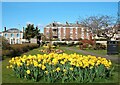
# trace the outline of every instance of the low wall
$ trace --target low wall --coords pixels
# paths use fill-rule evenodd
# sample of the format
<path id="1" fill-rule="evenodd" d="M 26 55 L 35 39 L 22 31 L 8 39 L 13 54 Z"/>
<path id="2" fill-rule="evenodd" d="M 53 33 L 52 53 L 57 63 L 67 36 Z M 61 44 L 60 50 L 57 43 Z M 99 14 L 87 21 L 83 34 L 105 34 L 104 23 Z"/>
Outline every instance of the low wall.
<path id="1" fill-rule="evenodd" d="M 67 44 L 70 43 L 74 42 L 75 44 L 80 41 L 52 41 L 52 45 L 54 42 L 59 42 L 63 43 L 66 42 Z M 45 42 L 49 42 L 51 41 L 47 41 Z"/>
<path id="2" fill-rule="evenodd" d="M 52 41 L 52 43 L 57 42 L 61 42 L 62 43 L 66 42 L 67 44 L 70 43 L 74 42 L 75 43 L 80 42 L 78 41 Z M 96 43 L 100 43 L 104 45 L 107 45 L 107 41 L 96 41 Z M 49 42 L 51 41 L 47 41 L 45 42 Z"/>
<path id="3" fill-rule="evenodd" d="M 107 45 L 107 41 L 96 41 L 96 43 L 100 43 L 104 45 Z"/>

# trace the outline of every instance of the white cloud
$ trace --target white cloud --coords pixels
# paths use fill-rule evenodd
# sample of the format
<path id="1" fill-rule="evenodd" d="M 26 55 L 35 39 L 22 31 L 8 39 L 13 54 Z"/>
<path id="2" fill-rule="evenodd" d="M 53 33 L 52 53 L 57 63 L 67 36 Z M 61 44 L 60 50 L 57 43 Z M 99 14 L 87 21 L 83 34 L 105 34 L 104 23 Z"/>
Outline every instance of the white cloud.
<path id="1" fill-rule="evenodd" d="M 37 25 L 39 28 L 43 28 L 45 26 L 41 24 L 37 24 Z"/>
<path id="2" fill-rule="evenodd" d="M 59 24 L 63 24 L 61 22 L 57 22 Z"/>
<path id="3" fill-rule="evenodd" d="M 27 22 L 25 23 L 27 24 L 33 24 L 33 23 L 29 21 Z"/>

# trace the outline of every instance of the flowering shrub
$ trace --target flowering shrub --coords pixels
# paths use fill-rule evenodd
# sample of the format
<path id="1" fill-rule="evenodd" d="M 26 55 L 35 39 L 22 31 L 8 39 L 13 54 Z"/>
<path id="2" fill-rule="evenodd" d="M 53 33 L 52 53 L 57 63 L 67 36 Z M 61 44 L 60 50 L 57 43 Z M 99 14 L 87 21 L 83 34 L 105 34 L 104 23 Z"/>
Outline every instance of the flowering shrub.
<path id="1" fill-rule="evenodd" d="M 63 53 L 63 50 L 59 49 L 51 49 L 51 53 Z M 46 53 L 50 53 L 46 50 L 44 49 L 41 49 L 40 52 Z"/>
<path id="2" fill-rule="evenodd" d="M 44 49 L 40 50 L 41 52 L 48 53 L 63 53 L 63 50 L 58 49 L 54 49 L 57 47 L 56 46 L 48 44 L 46 47 L 44 44 L 44 47 L 43 45 Z"/>
<path id="3" fill-rule="evenodd" d="M 42 47 L 46 48 L 44 50 L 48 53 L 50 53 L 53 48 L 57 48 L 55 47 L 57 46 L 51 45 L 49 42 L 46 47 L 45 45 Z"/>
<path id="4" fill-rule="evenodd" d="M 9 66 L 8 64 L 7 68 L 12 68 L 15 73 L 18 76 L 16 77 L 31 79 L 35 81 L 37 81 L 41 79 L 42 78 L 44 78 L 44 81 L 51 82 L 61 81 L 62 83 L 67 82 L 74 81 L 78 82 L 82 82 L 86 83 L 87 82 L 91 82 L 95 80 L 97 78 L 106 78 L 111 76 L 112 69 L 112 65 L 111 61 L 106 59 L 106 58 L 97 57 L 89 55 L 85 56 L 74 53 L 69 55 L 64 53 L 62 54 L 49 53 L 51 54 L 46 55 L 48 54 L 40 55 L 42 54 L 32 55 L 26 56 L 26 55 L 19 57 L 11 58 L 13 59 L 9 60 Z"/>

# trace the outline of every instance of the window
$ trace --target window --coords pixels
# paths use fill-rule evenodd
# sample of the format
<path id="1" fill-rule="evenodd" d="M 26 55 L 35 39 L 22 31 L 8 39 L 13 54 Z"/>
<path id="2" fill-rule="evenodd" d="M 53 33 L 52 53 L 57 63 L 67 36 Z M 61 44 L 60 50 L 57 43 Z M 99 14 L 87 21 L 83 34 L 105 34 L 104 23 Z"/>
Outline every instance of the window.
<path id="1" fill-rule="evenodd" d="M 5 34 L 5 37 L 7 37 L 7 34 Z"/>
<path id="2" fill-rule="evenodd" d="M 19 40 L 18 38 L 16 43 L 19 44 Z"/>
<path id="3" fill-rule="evenodd" d="M 13 34 L 11 34 L 11 37 L 13 37 Z"/>
<path id="4" fill-rule="evenodd" d="M 13 39 L 11 39 L 11 44 L 13 44 Z"/>
<path id="5" fill-rule="evenodd" d="M 17 34 L 17 37 L 19 37 L 19 34 Z"/>

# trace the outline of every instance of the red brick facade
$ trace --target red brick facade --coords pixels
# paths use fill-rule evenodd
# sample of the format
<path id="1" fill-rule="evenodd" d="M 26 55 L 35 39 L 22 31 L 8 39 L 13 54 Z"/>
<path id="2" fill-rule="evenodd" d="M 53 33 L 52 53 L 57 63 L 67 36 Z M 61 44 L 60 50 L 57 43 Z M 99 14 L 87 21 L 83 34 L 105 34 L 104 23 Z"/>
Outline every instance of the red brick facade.
<path id="1" fill-rule="evenodd" d="M 72 27 L 73 26 L 69 27 L 67 26 L 66 28 L 65 26 L 63 27 L 57 26 L 59 27 L 54 26 L 56 27 L 52 26 L 53 27 L 46 26 L 44 29 L 44 34 L 46 37 L 47 38 L 58 38 L 59 40 L 63 40 L 63 39 L 67 40 L 71 40 L 72 38 L 72 40 L 83 39 L 88 39 L 88 40 L 92 39 L 92 33 L 88 32 L 87 33 L 87 28 L 83 27 L 79 25 L 79 26 L 74 27 L 76 26 Z"/>
<path id="2" fill-rule="evenodd" d="M 73 28 L 73 32 L 72 35 L 74 41 L 76 38 L 76 30 L 77 29 Z"/>
<path id="3" fill-rule="evenodd" d="M 65 34 L 66 32 L 65 37 L 66 39 L 70 39 L 70 29 L 68 28 L 66 28 Z"/>
<path id="4" fill-rule="evenodd" d="M 81 28 L 78 28 L 77 31 L 77 38 L 80 39 L 81 37 Z"/>
<path id="5" fill-rule="evenodd" d="M 61 39 L 64 39 L 64 33 L 63 35 L 64 31 L 64 27 L 63 29 L 62 27 L 60 31 L 61 33 L 60 37 L 61 35 Z"/>

